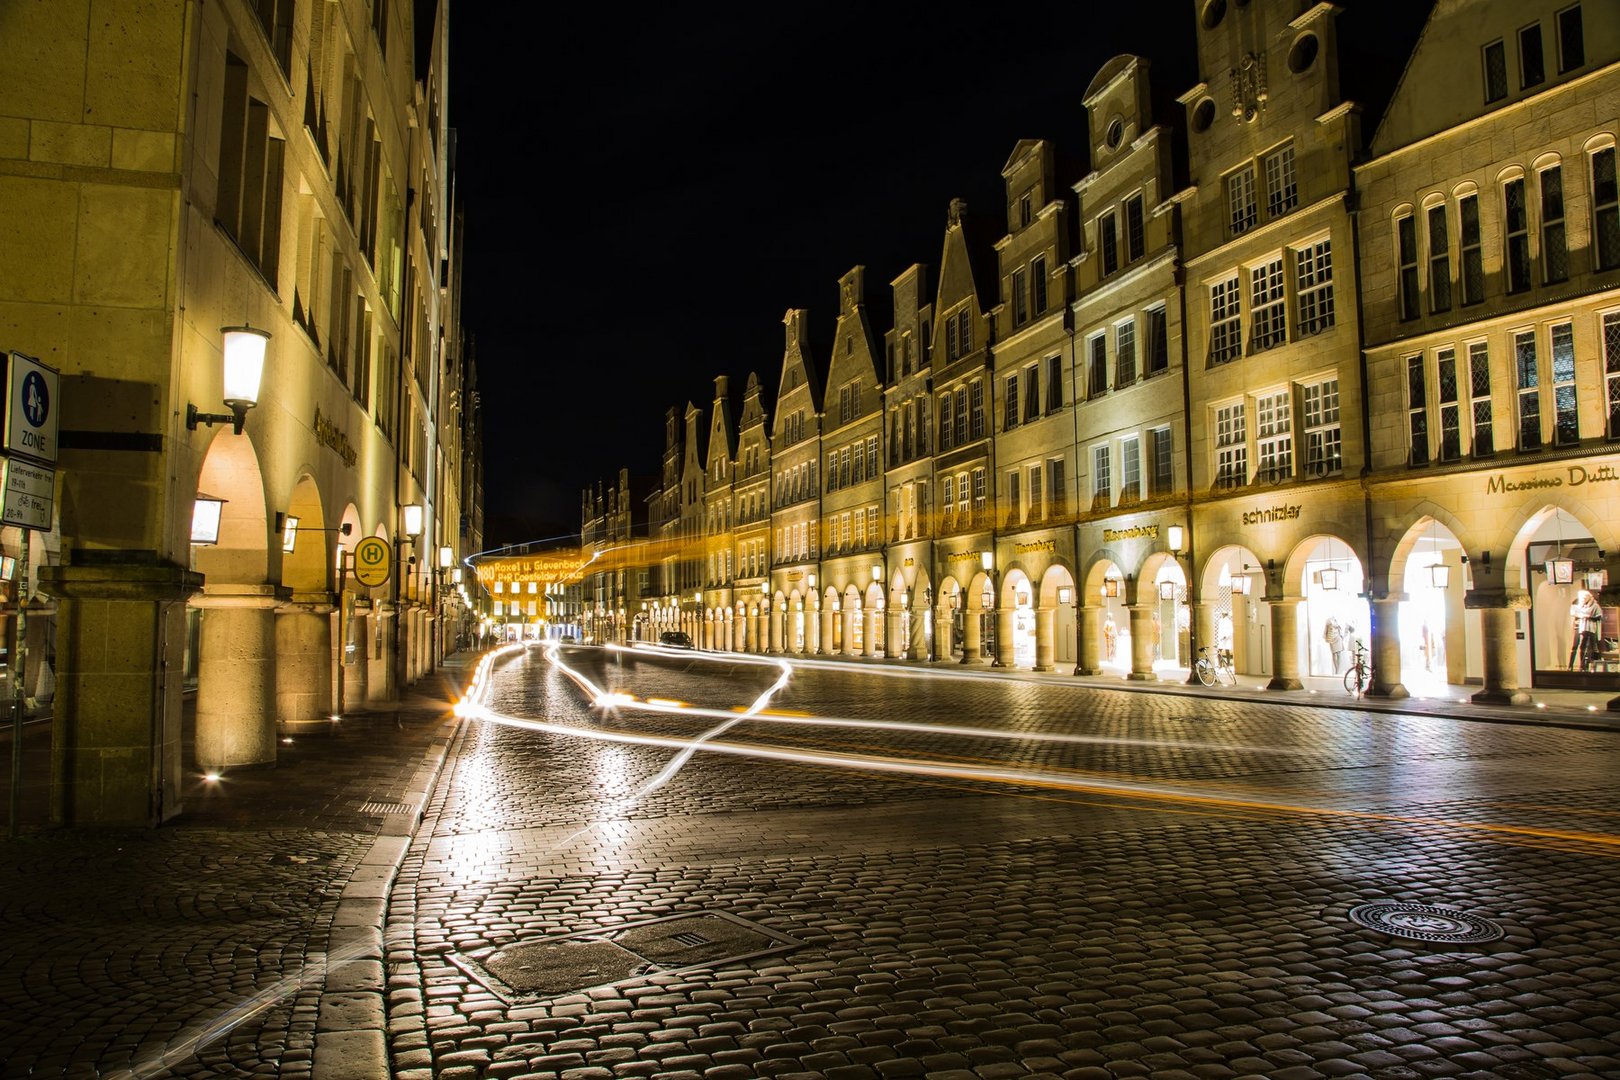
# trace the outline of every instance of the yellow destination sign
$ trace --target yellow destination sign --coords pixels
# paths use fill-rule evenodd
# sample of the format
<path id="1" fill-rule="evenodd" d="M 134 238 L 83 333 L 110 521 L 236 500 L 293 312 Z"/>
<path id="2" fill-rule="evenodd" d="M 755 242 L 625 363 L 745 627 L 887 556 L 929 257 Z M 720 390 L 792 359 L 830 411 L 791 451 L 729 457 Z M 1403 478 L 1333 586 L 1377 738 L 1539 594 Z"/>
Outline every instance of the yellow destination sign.
<path id="1" fill-rule="evenodd" d="M 376 537 L 366 537 L 359 541 L 354 550 L 354 570 L 357 581 L 367 587 L 380 586 L 389 580 L 391 565 L 391 550 L 388 542 Z"/>

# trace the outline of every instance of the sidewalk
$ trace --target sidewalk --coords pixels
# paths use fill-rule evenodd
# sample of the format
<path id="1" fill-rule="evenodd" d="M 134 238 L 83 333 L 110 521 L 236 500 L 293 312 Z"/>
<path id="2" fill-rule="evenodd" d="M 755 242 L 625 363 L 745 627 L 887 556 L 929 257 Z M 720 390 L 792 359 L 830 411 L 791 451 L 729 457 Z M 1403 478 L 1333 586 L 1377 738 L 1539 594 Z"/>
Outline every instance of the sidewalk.
<path id="1" fill-rule="evenodd" d="M 283 1077 L 385 1077 L 389 1074 L 383 930 L 389 891 L 458 728 L 449 707 L 470 677 L 477 658 L 463 654 L 412 688 L 397 712 L 351 717 L 332 733 L 285 744 L 277 768 L 233 771 L 217 784 L 206 783 L 188 757 L 184 815 L 160 830 L 29 830 L 17 841 L 0 840 L 0 918 L 9 929 L 0 967 L 0 1057 L 8 1071 L 69 1077 L 143 1077 L 199 1065 L 228 1071 L 275 1058 Z M 1252 678 L 1235 687 L 1187 686 L 1185 669 L 1165 669 L 1160 683 L 938 663 L 914 666 L 948 677 L 999 679 L 1138 693 L 1161 693 L 1390 714 L 1620 731 L 1620 715 L 1607 712 L 1607 695 L 1574 691 L 1538 692 L 1530 706 L 1473 706 L 1462 687 L 1449 699 L 1356 700 L 1341 690 L 1267 692 Z M 793 659 L 796 665 L 902 667 L 889 660 Z M 29 769 L 37 759 L 38 724 L 28 733 Z"/>

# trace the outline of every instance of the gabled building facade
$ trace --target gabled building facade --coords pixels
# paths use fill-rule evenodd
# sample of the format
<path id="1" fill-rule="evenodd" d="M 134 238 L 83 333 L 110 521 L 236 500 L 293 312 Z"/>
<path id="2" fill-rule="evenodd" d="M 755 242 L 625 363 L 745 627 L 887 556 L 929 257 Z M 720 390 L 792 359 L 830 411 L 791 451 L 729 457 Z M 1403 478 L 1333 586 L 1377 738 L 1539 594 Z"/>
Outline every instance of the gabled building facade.
<path id="1" fill-rule="evenodd" d="M 701 538 L 704 618 L 701 638 L 694 638 L 694 642 L 707 649 L 729 650 L 734 647 L 730 620 L 717 620 L 712 613 L 731 611 L 737 560 L 737 542 L 734 530 L 737 524 L 734 479 L 736 475 L 736 430 L 730 405 L 729 380 L 725 375 L 715 378 L 715 397 L 711 407 L 703 499 L 703 529 Z"/>
<path id="2" fill-rule="evenodd" d="M 915 263 L 892 282 L 894 325 L 885 335 L 886 387 L 884 394 L 887 429 L 885 462 L 888 511 L 884 521 L 888 580 L 886 640 L 895 659 L 934 659 L 935 639 L 933 537 L 938 523 L 933 502 L 933 406 L 931 382 L 932 306 L 925 267 Z"/>
<path id="3" fill-rule="evenodd" d="M 795 654 L 815 654 L 824 650 L 818 577 L 821 542 L 821 378 L 807 341 L 807 311 L 792 308 L 784 315 L 784 349 L 770 436 L 772 536 L 776 539 L 771 561 L 772 594 L 786 605 L 787 622 L 783 650 Z"/>

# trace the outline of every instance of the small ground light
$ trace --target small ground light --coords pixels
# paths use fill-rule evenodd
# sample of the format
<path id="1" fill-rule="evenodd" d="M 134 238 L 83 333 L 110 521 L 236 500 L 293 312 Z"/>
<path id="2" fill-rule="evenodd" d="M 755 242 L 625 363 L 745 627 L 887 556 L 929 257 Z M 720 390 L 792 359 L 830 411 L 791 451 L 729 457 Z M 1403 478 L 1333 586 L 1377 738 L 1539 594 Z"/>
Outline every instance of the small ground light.
<path id="1" fill-rule="evenodd" d="M 286 745 L 291 745 L 294 741 L 292 737 L 283 737 L 281 742 Z"/>
<path id="2" fill-rule="evenodd" d="M 1598 711 L 1598 707 L 1595 705 L 1587 705 L 1587 711 L 1592 712 Z"/>
<path id="3" fill-rule="evenodd" d="M 334 714 L 334 715 L 329 716 L 329 720 L 334 723 L 342 721 L 342 717 L 339 715 Z"/>
<path id="4" fill-rule="evenodd" d="M 217 772 L 211 771 L 204 774 L 204 781 L 211 783 L 217 783 L 221 778 L 221 774 Z"/>
<path id="5" fill-rule="evenodd" d="M 1539 709 L 1544 709 L 1547 707 L 1545 703 L 1537 702 L 1535 707 Z"/>

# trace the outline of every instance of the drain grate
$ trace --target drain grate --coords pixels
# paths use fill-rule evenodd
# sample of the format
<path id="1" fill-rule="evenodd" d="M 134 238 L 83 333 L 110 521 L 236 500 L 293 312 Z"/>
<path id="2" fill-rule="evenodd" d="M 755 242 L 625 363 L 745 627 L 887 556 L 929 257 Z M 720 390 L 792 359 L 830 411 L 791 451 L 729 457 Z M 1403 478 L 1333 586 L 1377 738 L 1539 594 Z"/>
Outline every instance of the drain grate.
<path id="1" fill-rule="evenodd" d="M 550 997 L 618 983 L 654 974 L 731 964 L 800 947 L 802 941 L 724 912 L 704 912 L 699 914 L 671 916 L 607 929 L 523 941 L 449 956 L 450 961 L 508 1002 Z"/>
<path id="2" fill-rule="evenodd" d="M 369 801 L 361 805 L 360 812 L 366 814 L 388 815 L 413 813 L 414 809 L 412 805 L 398 802 L 376 801 Z"/>
<path id="3" fill-rule="evenodd" d="M 1348 911 L 1348 917 L 1360 926 L 1404 939 L 1436 943 L 1459 944 L 1475 944 L 1496 941 L 1505 936 L 1505 931 L 1500 925 L 1482 916 L 1453 908 L 1392 901 L 1378 901 L 1359 905 Z"/>

